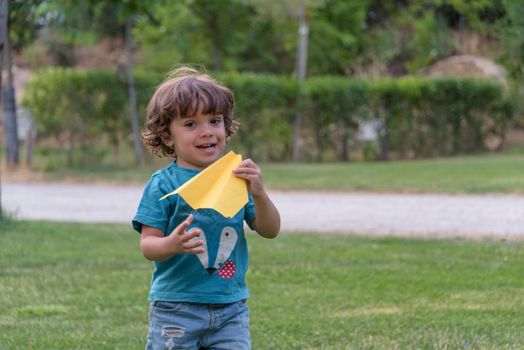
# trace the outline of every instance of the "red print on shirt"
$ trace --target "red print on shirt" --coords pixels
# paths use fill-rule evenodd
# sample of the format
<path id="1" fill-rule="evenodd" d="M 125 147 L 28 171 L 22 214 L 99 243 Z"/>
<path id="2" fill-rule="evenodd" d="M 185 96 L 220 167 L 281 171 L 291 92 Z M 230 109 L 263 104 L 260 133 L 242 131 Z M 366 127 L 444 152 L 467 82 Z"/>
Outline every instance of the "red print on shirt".
<path id="1" fill-rule="evenodd" d="M 236 267 L 234 263 L 233 263 L 231 259 L 228 259 L 224 265 L 219 269 L 218 273 L 220 277 L 227 279 L 233 278 L 236 272 Z"/>

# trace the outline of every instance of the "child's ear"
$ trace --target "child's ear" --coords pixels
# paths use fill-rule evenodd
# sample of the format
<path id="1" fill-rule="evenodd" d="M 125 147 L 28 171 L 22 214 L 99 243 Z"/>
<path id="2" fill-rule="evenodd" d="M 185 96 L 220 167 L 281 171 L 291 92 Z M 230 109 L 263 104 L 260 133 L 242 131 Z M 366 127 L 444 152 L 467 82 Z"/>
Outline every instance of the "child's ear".
<path id="1" fill-rule="evenodd" d="M 174 147 L 174 141 L 170 133 L 168 132 L 163 132 L 161 136 L 162 142 L 166 145 L 170 147 Z"/>

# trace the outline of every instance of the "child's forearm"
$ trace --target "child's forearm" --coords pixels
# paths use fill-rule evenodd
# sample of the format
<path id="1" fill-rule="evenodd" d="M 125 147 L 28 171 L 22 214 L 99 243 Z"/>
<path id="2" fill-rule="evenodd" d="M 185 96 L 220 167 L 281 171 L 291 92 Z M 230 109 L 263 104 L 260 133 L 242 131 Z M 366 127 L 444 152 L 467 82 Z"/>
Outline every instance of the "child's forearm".
<path id="1" fill-rule="evenodd" d="M 268 238 L 275 238 L 278 234 L 280 230 L 280 215 L 277 209 L 271 200 L 265 190 L 263 193 L 257 196 L 253 196 L 254 203 L 255 207 L 256 218 L 254 224 L 254 228 L 257 233 L 263 237 Z"/>
<path id="2" fill-rule="evenodd" d="M 140 248 L 144 257 L 149 260 L 156 261 L 161 261 L 166 260 L 170 258 L 175 255 L 175 252 L 172 245 L 168 243 L 169 237 L 146 236 L 148 237 L 142 237 L 140 244 Z"/>

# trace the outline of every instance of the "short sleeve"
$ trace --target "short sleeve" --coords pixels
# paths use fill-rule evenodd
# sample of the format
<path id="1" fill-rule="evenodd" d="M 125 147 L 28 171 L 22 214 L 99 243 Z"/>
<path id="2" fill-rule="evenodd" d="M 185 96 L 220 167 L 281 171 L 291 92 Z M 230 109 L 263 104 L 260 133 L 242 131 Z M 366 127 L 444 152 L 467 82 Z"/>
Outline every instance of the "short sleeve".
<path id="1" fill-rule="evenodd" d="M 245 214 L 244 219 L 250 228 L 250 229 L 254 229 L 252 225 L 254 220 L 255 220 L 256 215 L 255 214 L 255 208 L 253 199 L 250 193 L 248 193 L 248 202 L 245 207 L 244 216 Z"/>
<path id="2" fill-rule="evenodd" d="M 141 233 L 143 225 L 147 225 L 158 229 L 165 233 L 168 225 L 170 208 L 170 201 L 166 200 L 159 201 L 168 192 L 161 180 L 161 176 L 154 175 L 146 185 L 140 202 L 138 207 L 137 212 L 132 221 L 132 226 L 137 232 Z"/>

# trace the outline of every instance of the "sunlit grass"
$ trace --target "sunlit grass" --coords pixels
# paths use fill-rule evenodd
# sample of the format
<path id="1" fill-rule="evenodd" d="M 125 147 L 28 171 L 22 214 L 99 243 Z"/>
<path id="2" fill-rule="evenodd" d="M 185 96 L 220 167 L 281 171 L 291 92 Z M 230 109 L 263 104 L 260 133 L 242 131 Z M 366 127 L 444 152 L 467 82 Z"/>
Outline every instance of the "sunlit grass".
<path id="1" fill-rule="evenodd" d="M 269 164 L 263 167 L 266 181 L 271 188 L 286 190 L 356 190 L 390 192 L 431 192 L 462 193 L 486 193 L 490 192 L 511 193 L 524 193 L 524 155 L 480 155 L 449 158 L 409 161 L 341 163 L 327 164 Z"/>
<path id="2" fill-rule="evenodd" d="M 283 234 L 275 240 L 266 240 L 249 233 L 250 267 L 248 278 L 251 291 L 250 306 L 253 349 L 524 349 L 524 243 L 417 240 L 394 238 L 369 238 L 340 235 Z M 137 235 L 126 225 L 99 225 L 11 221 L 0 226 L 0 349 L 144 349 L 147 324 L 147 296 L 151 267 L 139 252 Z"/>

